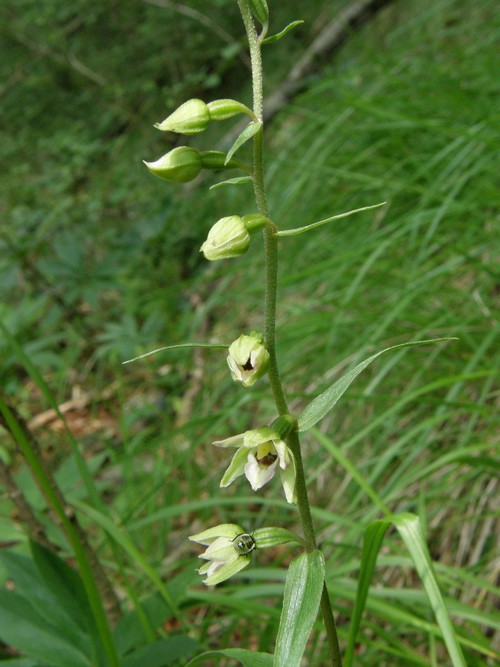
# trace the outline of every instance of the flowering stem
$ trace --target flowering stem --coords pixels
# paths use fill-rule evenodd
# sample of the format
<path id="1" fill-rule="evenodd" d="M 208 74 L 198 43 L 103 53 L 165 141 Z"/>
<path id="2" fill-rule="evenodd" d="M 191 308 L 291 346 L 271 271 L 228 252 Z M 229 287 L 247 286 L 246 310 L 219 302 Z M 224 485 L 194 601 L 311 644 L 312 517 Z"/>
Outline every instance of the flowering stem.
<path id="1" fill-rule="evenodd" d="M 278 241 L 273 224 L 268 224 L 264 230 L 266 284 L 265 299 L 265 320 L 264 331 L 266 348 L 270 356 L 268 373 L 275 403 L 280 415 L 289 414 L 288 406 L 276 359 L 275 330 L 277 293 Z M 247 0 L 237 0 L 245 27 L 249 44 L 252 69 L 253 99 L 253 111 L 259 121 L 263 122 L 263 99 L 261 46 Z M 297 503 L 301 519 L 307 550 L 311 551 L 317 548 L 315 534 L 310 509 L 298 433 L 294 429 L 287 438 L 287 443 L 294 455 L 296 467 L 296 485 Z M 259 212 L 268 219 L 269 215 L 264 183 L 263 144 L 263 128 L 253 137 L 253 169 L 254 191 Z M 324 585 L 321 601 L 321 609 L 329 644 L 332 667 L 338 667 L 342 665 L 336 626 L 326 585 Z"/>

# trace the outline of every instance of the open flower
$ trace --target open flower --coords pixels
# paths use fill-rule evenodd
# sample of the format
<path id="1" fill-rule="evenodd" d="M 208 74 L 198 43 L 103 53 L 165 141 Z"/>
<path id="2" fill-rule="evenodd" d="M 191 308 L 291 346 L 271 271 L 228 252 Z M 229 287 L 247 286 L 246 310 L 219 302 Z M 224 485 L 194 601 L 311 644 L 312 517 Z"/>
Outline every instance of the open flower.
<path id="1" fill-rule="evenodd" d="M 223 524 L 189 537 L 190 540 L 209 547 L 199 557 L 207 561 L 197 570 L 202 575 L 207 575 L 204 581 L 205 585 L 215 585 L 229 578 L 247 566 L 251 560 L 251 553 L 256 545 L 255 541 L 252 536 L 246 533 L 242 527 L 236 524 Z"/>
<path id="2" fill-rule="evenodd" d="M 224 488 L 229 485 L 238 477 L 244 474 L 250 483 L 253 490 L 258 490 L 271 480 L 278 469 L 288 503 L 295 503 L 295 479 L 296 475 L 294 458 L 292 453 L 277 431 L 269 427 L 263 427 L 219 441 L 215 441 L 213 444 L 220 447 L 234 447 L 238 448 L 219 485 Z"/>
<path id="3" fill-rule="evenodd" d="M 248 387 L 252 386 L 256 381 L 266 373 L 269 363 L 269 354 L 265 348 L 262 335 L 253 331 L 250 335 L 242 335 L 230 345 L 227 360 L 231 373 L 232 379 L 236 381 L 241 382 L 243 386 Z"/>

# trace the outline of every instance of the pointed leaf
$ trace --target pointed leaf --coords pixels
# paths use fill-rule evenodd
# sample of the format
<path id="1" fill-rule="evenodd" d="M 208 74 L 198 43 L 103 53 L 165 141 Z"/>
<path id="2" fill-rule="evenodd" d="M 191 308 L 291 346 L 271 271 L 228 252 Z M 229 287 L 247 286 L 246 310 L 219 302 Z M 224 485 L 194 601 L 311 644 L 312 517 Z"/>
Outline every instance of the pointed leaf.
<path id="1" fill-rule="evenodd" d="M 252 176 L 244 176 L 242 177 L 237 177 L 225 180 L 213 185 L 208 189 L 213 190 L 222 186 L 229 185 L 237 185 L 249 183 L 253 182 Z"/>
<path id="2" fill-rule="evenodd" d="M 449 653 L 453 667 L 466 667 L 465 660 L 459 643 L 457 634 L 454 629 L 444 600 L 439 587 L 419 519 L 415 514 L 403 513 L 398 515 L 392 515 L 386 519 L 373 522 L 367 528 L 365 532 L 357 592 L 344 663 L 344 667 L 352 667 L 355 643 L 368 593 L 371 578 L 382 542 L 387 529 L 390 525 L 394 525 L 399 532 L 413 561 L 427 595 Z"/>
<path id="3" fill-rule="evenodd" d="M 239 661 L 244 667 L 273 667 L 273 655 L 266 653 L 258 653 L 243 649 L 229 648 L 231 649 L 222 649 L 214 651 L 208 651 L 192 659 L 185 667 L 193 667 L 201 663 L 206 665 L 206 658 L 218 656 L 224 656 L 232 658 Z"/>
<path id="4" fill-rule="evenodd" d="M 309 635 L 317 615 L 324 585 L 325 567 L 323 555 L 318 549 L 312 552 L 304 552 L 293 560 L 288 571 L 285 587 L 283 606 L 277 638 L 273 667 L 300 667 L 301 659 L 303 655 Z"/>
<path id="5" fill-rule="evenodd" d="M 49 664 L 53 667 L 91 667 L 91 658 L 85 655 L 75 646 L 70 638 L 65 638 L 61 627 L 53 625 L 31 606 L 30 601 L 13 591 L 0 590 L 0 639 L 6 644 L 16 648 L 30 656 Z"/>
<path id="6" fill-rule="evenodd" d="M 253 121 L 247 125 L 237 138 L 232 146 L 229 150 L 226 156 L 225 164 L 227 164 L 239 148 L 261 130 L 262 126 L 262 122 L 258 121 Z"/>
<path id="7" fill-rule="evenodd" d="M 328 413 L 335 405 L 359 374 L 378 357 L 392 350 L 408 347 L 428 345 L 440 342 L 444 342 L 458 339 L 451 337 L 419 341 L 413 341 L 389 347 L 377 353 L 366 359 L 334 383 L 325 391 L 313 400 L 304 410 L 298 419 L 298 431 L 305 431 L 312 427 Z"/>
<path id="8" fill-rule="evenodd" d="M 385 206 L 386 202 L 382 202 L 378 204 L 363 207 L 339 214 L 330 217 L 303 227 L 293 229 L 277 231 L 274 235 L 279 237 L 286 236 L 295 236 L 306 232 L 310 230 L 328 223 L 335 220 L 345 218 L 357 213 Z"/>
<path id="9" fill-rule="evenodd" d="M 292 30 L 299 25 L 303 24 L 305 22 L 302 20 L 296 20 L 287 25 L 283 30 L 262 40 L 262 44 L 268 44 L 273 43 L 281 39 Z"/>

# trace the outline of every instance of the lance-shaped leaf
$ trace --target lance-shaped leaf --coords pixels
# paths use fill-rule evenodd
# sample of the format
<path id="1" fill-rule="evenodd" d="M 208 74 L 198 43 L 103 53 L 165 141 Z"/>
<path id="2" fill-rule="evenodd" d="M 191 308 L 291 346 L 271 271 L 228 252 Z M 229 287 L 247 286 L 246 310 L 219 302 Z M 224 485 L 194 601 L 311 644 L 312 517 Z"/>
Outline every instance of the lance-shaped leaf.
<path id="1" fill-rule="evenodd" d="M 382 202 L 378 204 L 363 207 L 339 214 L 330 217 L 302 227 L 293 229 L 277 231 L 274 235 L 279 237 L 286 236 L 295 236 L 306 232 L 310 230 L 336 220 L 344 218 L 360 212 L 366 211 L 380 207 L 386 204 L 386 202 Z"/>
<path id="2" fill-rule="evenodd" d="M 300 667 L 301 659 L 304 653 L 307 641 L 318 612 L 324 584 L 325 566 L 323 555 L 319 550 L 304 552 L 293 560 L 288 570 L 285 588 L 283 606 L 277 638 L 273 667 Z"/>
<path id="3" fill-rule="evenodd" d="M 229 162 L 238 149 L 262 129 L 262 122 L 258 121 L 255 121 L 248 124 L 243 130 L 237 138 L 232 146 L 229 150 L 226 156 L 225 163 L 226 164 Z"/>
<path id="4" fill-rule="evenodd" d="M 303 24 L 305 22 L 302 20 L 296 20 L 287 25 L 283 30 L 262 40 L 262 44 L 268 44 L 273 43 L 281 39 L 292 30 L 299 25 Z"/>
<path id="5" fill-rule="evenodd" d="M 453 337 L 446 337 L 429 340 L 417 341 L 413 341 L 389 347 L 371 356 L 363 361 L 341 378 L 335 382 L 326 390 L 312 401 L 304 410 L 298 419 L 298 431 L 305 431 L 312 427 L 328 413 L 335 405 L 359 374 L 378 357 L 390 351 L 407 347 L 428 345 L 458 339 Z"/>
<path id="6" fill-rule="evenodd" d="M 229 185 L 237 185 L 249 183 L 253 182 L 252 176 L 244 176 L 242 177 L 237 177 L 225 180 L 213 185 L 208 189 L 213 190 L 222 186 Z"/>
<path id="7" fill-rule="evenodd" d="M 415 515 L 408 513 L 396 514 L 381 520 L 375 521 L 368 526 L 365 532 L 356 599 L 349 632 L 348 643 L 344 661 L 344 667 L 353 667 L 354 650 L 357 636 L 379 550 L 388 527 L 394 524 L 406 546 L 421 580 L 440 629 L 452 663 L 453 667 L 466 667 L 465 660 L 459 643 L 457 634 L 454 629 L 444 600 L 439 587 L 422 530 L 419 518 Z"/>

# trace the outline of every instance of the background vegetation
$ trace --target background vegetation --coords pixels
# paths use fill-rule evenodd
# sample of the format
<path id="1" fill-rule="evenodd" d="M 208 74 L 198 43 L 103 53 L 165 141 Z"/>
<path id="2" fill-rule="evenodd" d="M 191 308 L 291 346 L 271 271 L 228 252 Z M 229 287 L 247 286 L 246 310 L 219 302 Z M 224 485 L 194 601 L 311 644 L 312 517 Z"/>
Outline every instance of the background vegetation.
<path id="1" fill-rule="evenodd" d="M 297 518 L 275 487 L 250 498 L 244 483 L 220 496 L 217 490 L 226 457 L 209 443 L 273 418 L 264 385 L 249 393 L 235 392 L 220 352 L 167 352 L 124 367 L 121 361 L 157 347 L 184 341 L 231 342 L 243 331 L 261 327 L 262 261 L 255 246 L 239 261 L 208 265 L 197 252 L 211 224 L 224 215 L 248 213 L 252 195 L 243 186 L 208 191 L 216 176 L 180 190 L 151 177 L 140 161 L 160 157 L 176 141 L 151 127 L 187 97 L 250 99 L 242 26 L 233 0 L 194 1 L 185 5 L 159 0 L 132 3 L 47 0 L 6 0 L 1 8 L 1 126 L 0 320 L 24 350 L 25 359 L 5 334 L 0 339 L 1 394 L 22 414 L 106 568 L 126 612 L 145 604 L 153 634 L 187 629 L 202 647 L 240 646 L 269 651 L 274 640 L 288 550 L 263 555 L 236 579 L 213 591 L 202 590 L 195 572 L 195 554 L 185 537 L 206 526 L 236 520 L 252 529 L 266 523 L 293 527 Z M 471 667 L 494 663 L 498 623 L 492 615 L 498 573 L 495 409 L 498 405 L 498 236 L 495 232 L 494 110 L 498 95 L 493 45 L 498 35 L 498 14 L 491 0 L 423 0 L 417 3 L 393 2 L 328 62 L 319 62 L 304 91 L 274 118 L 267 131 L 268 182 L 272 217 L 285 228 L 303 225 L 342 211 L 387 200 L 388 209 L 331 224 L 298 239 L 284 239 L 277 348 L 287 388 L 297 410 L 351 365 L 378 349 L 407 340 L 449 335 L 461 339 L 443 347 L 403 350 L 378 362 L 353 385 L 332 416 L 305 440 L 310 486 L 342 638 L 346 636 L 358 567 L 363 529 L 379 512 L 369 496 L 372 487 L 393 511 L 414 511 L 422 517 L 439 576 Z M 389 534 L 378 563 L 356 665 L 448 665 L 432 613 L 397 534 Z M 307 23 L 266 53 L 267 89 L 272 91 L 326 23 L 348 2 L 271 3 L 274 30 L 299 17 Z M 61 555 L 71 563 L 72 553 L 6 432 L 0 430 L 0 456 Z M 13 581 L 13 554 L 29 554 L 19 511 L 4 487 L 0 507 L 3 579 Z M 64 413 L 107 508 L 96 507 L 83 484 L 70 443 L 31 365 L 41 374 Z M 309 665 L 322 666 L 324 648 L 319 625 L 311 643 Z M 159 601 L 160 585 L 154 574 L 167 583 L 181 614 Z M 225 146 L 220 126 L 196 142 L 203 147 Z M 146 639 L 119 626 L 124 653 Z M 4 646 L 3 658 L 14 656 L 14 647 Z"/>

